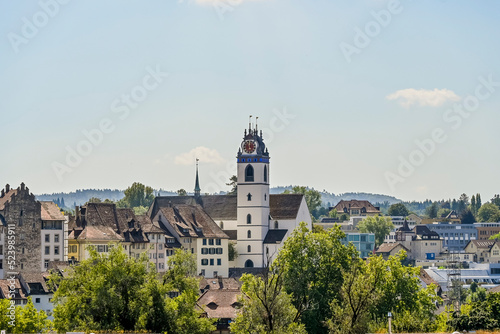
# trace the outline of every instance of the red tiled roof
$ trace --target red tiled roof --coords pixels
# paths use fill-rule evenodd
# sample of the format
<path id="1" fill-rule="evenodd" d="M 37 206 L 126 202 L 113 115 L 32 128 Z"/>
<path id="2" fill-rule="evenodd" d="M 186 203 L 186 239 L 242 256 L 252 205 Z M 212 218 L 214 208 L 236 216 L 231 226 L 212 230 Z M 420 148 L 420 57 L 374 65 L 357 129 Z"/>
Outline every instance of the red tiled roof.
<path id="1" fill-rule="evenodd" d="M 208 318 L 219 319 L 235 319 L 237 312 L 236 308 L 238 300 L 238 296 L 241 295 L 241 291 L 237 289 L 221 289 L 216 290 L 208 290 L 199 298 L 197 303 L 206 313 Z"/>
<path id="2" fill-rule="evenodd" d="M 395 249 L 396 247 L 401 246 L 405 251 L 409 251 L 408 250 L 405 246 L 398 242 L 394 243 L 382 243 L 375 252 L 378 253 L 388 253 Z"/>
<path id="3" fill-rule="evenodd" d="M 5 193 L 5 195 L 4 196 L 0 198 L 0 210 L 2 210 L 5 208 L 5 204 L 11 199 L 13 195 L 17 194 L 17 189 L 10 189 L 9 192 Z"/>
<path id="4" fill-rule="evenodd" d="M 103 226 L 92 226 L 88 225 L 90 226 L 86 226 L 77 238 L 79 240 L 107 241 L 123 241 L 123 237 L 115 232 L 111 227 Z M 74 239 L 74 233 L 72 230 L 70 236 L 71 238 L 72 234 Z"/>
<path id="5" fill-rule="evenodd" d="M 348 200 L 350 201 L 341 200 L 335 207 L 336 211 L 340 213 L 344 212 L 344 207 L 348 210 L 354 208 L 359 209 L 364 208 L 366 209 L 366 213 L 380 213 L 380 210 L 376 209 L 369 201 L 363 200 Z"/>
<path id="6" fill-rule="evenodd" d="M 61 212 L 59 208 L 54 202 L 50 201 L 40 201 L 41 205 L 41 216 L 42 220 L 46 221 L 53 220 L 60 221 L 64 221 L 65 219 L 64 215 Z"/>

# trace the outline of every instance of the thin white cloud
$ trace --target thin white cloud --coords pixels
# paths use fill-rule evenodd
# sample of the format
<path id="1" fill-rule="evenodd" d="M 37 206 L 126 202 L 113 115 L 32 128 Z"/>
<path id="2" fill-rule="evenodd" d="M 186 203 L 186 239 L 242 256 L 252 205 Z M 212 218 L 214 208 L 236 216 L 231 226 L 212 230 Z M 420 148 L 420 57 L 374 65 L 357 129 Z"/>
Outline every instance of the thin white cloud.
<path id="1" fill-rule="evenodd" d="M 433 89 L 435 90 L 417 89 L 419 90 L 411 88 L 407 89 L 399 90 L 385 97 L 389 100 L 395 100 L 399 102 L 399 104 L 406 108 L 408 108 L 413 105 L 417 104 L 421 106 L 427 106 L 436 107 L 440 106 L 449 101 L 459 101 L 460 97 L 452 91 L 448 89 Z"/>
<path id="2" fill-rule="evenodd" d="M 225 161 L 221 156 L 217 150 L 201 146 L 193 149 L 188 152 L 180 154 L 174 158 L 174 163 L 178 165 L 193 165 L 197 157 L 200 162 L 214 164 L 221 164 L 225 162 Z"/>

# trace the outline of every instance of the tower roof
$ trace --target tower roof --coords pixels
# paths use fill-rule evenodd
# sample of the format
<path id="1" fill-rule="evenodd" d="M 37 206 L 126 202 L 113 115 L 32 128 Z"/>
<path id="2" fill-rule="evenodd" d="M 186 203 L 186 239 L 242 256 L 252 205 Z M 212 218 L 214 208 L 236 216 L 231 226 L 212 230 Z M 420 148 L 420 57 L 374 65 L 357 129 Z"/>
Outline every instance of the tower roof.
<path id="1" fill-rule="evenodd" d="M 195 186 L 194 193 L 195 191 L 195 196 L 199 196 L 201 191 L 201 189 L 199 183 L 198 167 L 198 163 L 199 159 L 197 157 L 196 162 L 196 171 Z"/>

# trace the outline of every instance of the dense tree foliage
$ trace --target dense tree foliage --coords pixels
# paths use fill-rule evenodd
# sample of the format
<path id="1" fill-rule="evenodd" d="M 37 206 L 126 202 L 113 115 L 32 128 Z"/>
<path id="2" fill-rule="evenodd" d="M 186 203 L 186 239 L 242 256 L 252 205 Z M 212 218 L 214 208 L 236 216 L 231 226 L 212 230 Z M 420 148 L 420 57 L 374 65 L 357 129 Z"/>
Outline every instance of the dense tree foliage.
<path id="1" fill-rule="evenodd" d="M 376 246 L 380 245 L 384 242 L 385 236 L 389 234 L 393 230 L 394 226 L 390 217 L 374 216 L 370 216 L 372 217 L 367 217 L 360 222 L 359 222 L 357 226 L 360 232 L 365 233 L 374 233 L 375 235 Z"/>
<path id="2" fill-rule="evenodd" d="M 389 207 L 388 212 L 387 214 L 390 216 L 405 216 L 405 217 L 409 215 L 409 212 L 406 206 L 402 203 L 395 203 L 397 204 L 393 204 Z"/>
<path id="3" fill-rule="evenodd" d="M 198 296 L 198 281 L 190 275 L 195 262 L 194 255 L 180 250 L 168 260 L 170 268 L 163 283 L 157 280 L 155 270 L 144 253 L 140 259 L 130 258 L 119 245 L 114 245 L 108 254 L 97 253 L 93 248 L 89 249 L 90 258 L 74 266 L 68 277 L 62 278 L 54 274 L 51 278 L 51 285 L 57 288 L 53 300 L 55 304 L 54 313 L 54 323 L 57 331 L 89 330 L 113 331 L 124 330 L 143 330 L 186 334 L 191 333 L 199 334 L 208 333 L 214 328 L 208 319 L 200 318 L 194 307 Z M 179 292 L 176 298 L 169 298 L 167 292 Z"/>
<path id="4" fill-rule="evenodd" d="M 484 203 L 486 204 L 482 205 L 480 209 L 478 210 L 477 217 L 480 222 L 496 222 L 500 221 L 500 211 L 499 207 L 492 203 Z"/>
<path id="5" fill-rule="evenodd" d="M 292 303 L 290 295 L 285 292 L 284 285 L 283 272 L 277 272 L 266 269 L 263 275 L 258 277 L 248 274 L 244 274 L 240 280 L 244 283 L 241 288 L 243 295 L 239 300 L 242 305 L 241 310 L 235 320 L 231 325 L 231 332 L 237 334 L 245 334 L 249 333 L 262 334 L 306 334 L 304 325 L 298 322 L 299 313 Z"/>
<path id="6" fill-rule="evenodd" d="M 433 219 L 438 217 L 438 214 L 439 206 L 437 202 L 435 202 L 426 208 L 426 214 L 429 218 Z"/>
<path id="7" fill-rule="evenodd" d="M 36 333 L 47 332 L 52 329 L 52 322 L 48 318 L 47 314 L 42 310 L 38 311 L 33 304 L 31 297 L 28 297 L 27 305 L 21 306 L 12 306 L 9 299 L 0 299 L 0 328 L 6 330 L 10 333 L 18 334 L 19 333 Z"/>
<path id="8" fill-rule="evenodd" d="M 294 307 L 299 311 L 301 321 L 306 327 L 308 333 L 327 333 L 328 331 L 325 321 L 333 316 L 330 305 L 332 301 L 338 298 L 343 281 L 342 270 L 347 271 L 350 267 L 352 260 L 358 257 L 358 251 L 352 246 L 343 246 L 340 240 L 345 236 L 338 226 L 323 232 L 316 233 L 311 231 L 303 223 L 294 230 L 291 237 L 287 239 L 276 260 L 275 266 L 284 273 L 284 285 L 287 292 L 291 294 Z"/>
<path id="9" fill-rule="evenodd" d="M 119 207 L 123 207 L 132 208 L 143 206 L 144 207 L 149 207 L 152 203 L 154 199 L 153 189 L 150 187 L 137 182 L 134 182 L 131 186 L 124 191 L 125 197 L 118 201 L 117 204 Z"/>

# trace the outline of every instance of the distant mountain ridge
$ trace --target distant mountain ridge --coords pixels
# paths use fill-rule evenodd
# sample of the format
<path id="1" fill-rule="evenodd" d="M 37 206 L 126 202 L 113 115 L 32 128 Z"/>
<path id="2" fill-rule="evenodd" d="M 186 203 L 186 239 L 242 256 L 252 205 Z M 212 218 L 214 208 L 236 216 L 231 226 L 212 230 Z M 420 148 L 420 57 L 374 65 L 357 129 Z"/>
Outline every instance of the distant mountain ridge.
<path id="1" fill-rule="evenodd" d="M 43 201 L 60 201 L 64 203 L 66 208 L 74 209 L 75 205 L 83 205 L 91 198 L 109 199 L 113 201 L 118 201 L 124 197 L 124 191 L 116 189 L 79 189 L 75 191 L 67 193 L 62 192 L 58 193 L 36 195 L 37 199 Z M 403 202 L 395 197 L 386 195 L 360 192 L 357 193 L 353 192 L 338 194 L 333 194 L 324 190 L 321 191 L 323 206 L 334 206 L 341 200 L 349 200 L 353 199 L 370 201 L 372 204 L 388 202 L 390 204 Z M 293 186 L 280 186 L 270 188 L 270 194 L 277 194 L 282 193 L 286 190 L 291 190 Z M 161 190 L 154 190 L 154 195 L 169 196 L 176 195 L 176 191 L 168 191 L 160 189 Z M 219 193 L 224 195 L 224 192 Z"/>
<path id="2" fill-rule="evenodd" d="M 390 204 L 399 203 L 403 201 L 393 196 L 386 195 L 361 192 L 350 192 L 337 194 L 326 192 L 328 191 L 324 190 L 319 192 L 322 196 L 323 206 L 334 206 L 342 200 L 366 200 L 373 204 L 380 203 L 388 202 Z M 284 192 L 286 190 L 291 190 L 294 186 L 279 186 L 271 188 L 271 194 L 275 194 Z M 308 187 L 307 187 L 307 189 L 313 189 Z"/>

